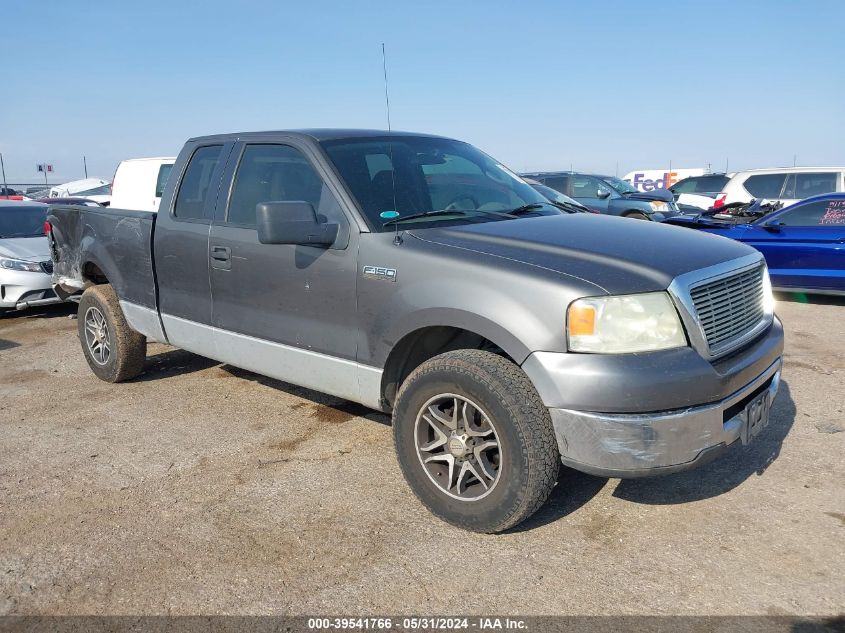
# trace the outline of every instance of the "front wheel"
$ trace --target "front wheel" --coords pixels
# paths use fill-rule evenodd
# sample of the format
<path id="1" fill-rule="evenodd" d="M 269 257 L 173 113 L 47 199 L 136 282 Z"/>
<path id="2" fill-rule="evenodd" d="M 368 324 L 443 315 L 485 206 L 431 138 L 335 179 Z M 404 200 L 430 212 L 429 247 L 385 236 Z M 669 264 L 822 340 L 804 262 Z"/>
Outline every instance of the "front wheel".
<path id="1" fill-rule="evenodd" d="M 530 381 L 520 368 L 505 358 L 481 350 L 459 350 L 441 354 L 420 365 L 404 382 L 399 392 L 393 414 L 394 438 L 399 462 L 406 480 L 414 493 L 435 515 L 454 525 L 468 530 L 487 533 L 500 532 L 516 525 L 532 515 L 547 499 L 557 479 L 560 465 L 558 447 L 548 412 Z"/>
<path id="2" fill-rule="evenodd" d="M 146 338 L 129 327 L 121 310 L 117 296 L 110 284 L 88 287 L 80 299 L 78 310 L 78 334 L 86 360 L 94 374 L 102 380 L 115 383 L 131 379 L 139 375 L 143 370 L 146 354 Z"/>
<path id="3" fill-rule="evenodd" d="M 625 217 L 632 219 L 645 220 L 649 220 L 650 218 L 646 215 L 640 212 L 631 212 L 625 215 Z"/>

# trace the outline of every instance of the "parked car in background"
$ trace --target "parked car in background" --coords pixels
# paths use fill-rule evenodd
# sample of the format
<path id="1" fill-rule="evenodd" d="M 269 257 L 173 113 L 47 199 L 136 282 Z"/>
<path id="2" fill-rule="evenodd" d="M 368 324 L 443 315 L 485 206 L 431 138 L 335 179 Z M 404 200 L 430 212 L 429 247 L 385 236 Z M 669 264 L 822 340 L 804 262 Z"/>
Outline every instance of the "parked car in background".
<path id="1" fill-rule="evenodd" d="M 109 185 L 109 181 L 99 178 L 88 178 L 68 182 L 50 187 L 46 197 L 56 198 L 61 197 L 75 197 L 79 194 Z"/>
<path id="2" fill-rule="evenodd" d="M 750 245 L 762 252 L 767 262 L 773 286 L 776 290 L 826 294 L 845 294 L 845 194 L 827 194 L 806 199 L 749 223 L 732 225 L 712 221 L 696 225 L 692 224 L 688 226 L 733 239 Z"/>
<path id="3" fill-rule="evenodd" d="M 724 188 L 730 179 L 731 175 L 721 173 L 719 174 L 708 174 L 684 178 L 668 188 L 672 193 L 675 201 L 682 213 L 687 209 L 697 210 L 704 210 L 712 208 L 718 195 Z"/>
<path id="4" fill-rule="evenodd" d="M 734 202 L 748 202 L 752 199 L 778 201 L 787 205 L 812 196 L 845 191 L 845 167 L 794 167 L 748 170 L 736 173 L 721 190 L 714 203 L 714 207 L 718 208 Z"/>
<path id="5" fill-rule="evenodd" d="M 525 178 L 529 178 L 568 196 L 594 212 L 637 219 L 661 221 L 677 214 L 678 210 L 671 193 L 665 189 L 659 189 L 649 192 L 641 192 L 623 180 L 610 176 L 569 172 L 539 172 L 520 174 Z"/>
<path id="6" fill-rule="evenodd" d="M 688 177 L 703 175 L 707 173 L 706 168 L 681 168 L 677 169 L 659 169 L 637 170 L 627 173 L 622 179 L 629 183 L 635 188 L 640 191 L 648 192 L 657 189 L 668 189 L 677 182 Z"/>
<path id="7" fill-rule="evenodd" d="M 595 212 L 571 198 L 537 181 L 530 178 L 522 178 L 529 184 L 551 202 L 565 211 L 570 213 L 579 212 Z"/>
<path id="8" fill-rule="evenodd" d="M 5 200 L 23 200 L 24 196 L 20 192 L 8 187 L 4 187 L 0 186 L 0 199 Z"/>
<path id="9" fill-rule="evenodd" d="M 96 202 L 102 206 L 109 206 L 111 202 L 111 183 L 107 183 L 87 190 L 78 191 L 73 197 L 78 198 L 84 198 L 88 200 Z"/>
<path id="10" fill-rule="evenodd" d="M 557 482 L 560 463 L 596 475 L 619 477 L 656 475 L 694 468 L 738 443 L 746 444 L 765 428 L 782 367 L 783 329 L 775 316 L 763 255 L 743 244 L 675 227 L 584 213 L 565 213 L 501 164 L 465 142 L 434 136 L 359 130 L 308 130 L 219 135 L 190 139 L 178 157 L 158 212 L 52 206 L 46 225 L 54 252 L 56 289 L 80 299 L 77 322 L 82 352 L 93 373 L 108 383 L 132 379 L 144 370 L 147 340 L 163 342 L 252 371 L 390 412 L 398 461 L 411 489 L 436 515 L 464 529 L 495 533 L 514 526 L 538 510 Z"/>
<path id="11" fill-rule="evenodd" d="M 155 157 L 150 158 L 126 159 L 119 164 L 113 179 L 111 205 L 117 208 L 144 211 L 157 211 L 167 181 L 175 161 L 175 157 Z"/>
<path id="12" fill-rule="evenodd" d="M 28 201 L 0 201 L 0 312 L 33 306 L 60 302 L 61 300 L 52 289 L 52 275 L 53 267 L 47 238 L 44 233 L 44 225 L 49 205 Z"/>

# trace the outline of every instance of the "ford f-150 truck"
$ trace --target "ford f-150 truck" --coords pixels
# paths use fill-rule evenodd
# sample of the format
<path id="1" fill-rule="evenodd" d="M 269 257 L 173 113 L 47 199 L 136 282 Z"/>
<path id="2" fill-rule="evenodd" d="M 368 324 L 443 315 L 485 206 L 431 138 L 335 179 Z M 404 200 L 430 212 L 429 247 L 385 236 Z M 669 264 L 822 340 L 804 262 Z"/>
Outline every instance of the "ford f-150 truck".
<path id="1" fill-rule="evenodd" d="M 398 461 L 411 489 L 434 514 L 465 529 L 495 533 L 516 525 L 536 511 L 555 485 L 560 464 L 603 476 L 630 477 L 677 472 L 711 460 L 735 442 L 748 443 L 766 424 L 780 375 L 784 331 L 774 315 L 768 274 L 761 254 L 737 242 L 680 228 L 589 214 L 564 213 L 507 168 L 466 143 L 436 136 L 372 131 L 308 130 L 208 136 L 189 140 L 175 162 L 157 213 L 98 208 L 52 207 L 45 228 L 50 238 L 56 292 L 79 299 L 78 333 L 87 362 L 98 377 L 111 383 L 130 379 L 143 372 L 147 341 L 163 342 L 235 366 L 390 412 Z"/>

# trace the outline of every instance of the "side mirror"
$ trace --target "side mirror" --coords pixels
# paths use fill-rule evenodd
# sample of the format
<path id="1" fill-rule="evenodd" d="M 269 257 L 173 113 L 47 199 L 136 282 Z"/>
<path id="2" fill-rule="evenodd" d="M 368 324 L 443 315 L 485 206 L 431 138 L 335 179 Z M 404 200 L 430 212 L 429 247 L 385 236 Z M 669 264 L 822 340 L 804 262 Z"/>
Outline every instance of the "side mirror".
<path id="1" fill-rule="evenodd" d="M 604 190 L 598 190 L 596 195 L 598 199 L 604 199 L 609 198 L 611 194 L 610 191 Z"/>
<path id="2" fill-rule="evenodd" d="M 338 232 L 338 224 L 322 224 L 318 222 L 315 210 L 310 203 L 302 201 L 273 201 L 256 204 L 256 223 L 259 242 L 265 244 L 294 244 L 318 246 L 329 246 L 334 243 Z"/>
<path id="3" fill-rule="evenodd" d="M 762 225 L 765 230 L 776 233 L 781 231 L 781 227 L 785 225 L 777 220 L 772 220 L 767 222 Z"/>

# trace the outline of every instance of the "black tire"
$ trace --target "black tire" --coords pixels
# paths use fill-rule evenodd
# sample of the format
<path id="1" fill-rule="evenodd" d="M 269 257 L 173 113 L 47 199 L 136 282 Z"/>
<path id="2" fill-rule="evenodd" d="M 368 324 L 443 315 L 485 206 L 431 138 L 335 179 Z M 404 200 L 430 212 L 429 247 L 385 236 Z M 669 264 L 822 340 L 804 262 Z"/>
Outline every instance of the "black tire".
<path id="1" fill-rule="evenodd" d="M 84 291 L 79 303 L 78 312 L 78 334 L 85 358 L 94 374 L 103 381 L 115 383 L 131 379 L 142 373 L 146 356 L 146 338 L 129 327 L 121 310 L 117 296 L 110 284 L 91 286 Z M 99 341 L 100 347 L 90 345 L 95 330 L 106 333 Z M 100 318 L 98 314 L 103 316 L 103 328 L 90 328 L 91 324 Z M 109 353 L 102 352 L 102 341 L 108 343 L 105 347 Z"/>
<path id="2" fill-rule="evenodd" d="M 629 212 L 624 216 L 631 219 L 644 220 L 651 220 L 646 214 L 639 212 Z"/>
<path id="3" fill-rule="evenodd" d="M 400 387 L 393 413 L 394 438 L 399 464 L 412 491 L 432 513 L 455 526 L 475 532 L 494 533 L 513 527 L 532 515 L 547 499 L 556 482 L 560 467 L 560 454 L 548 411 L 525 373 L 514 363 L 493 353 L 477 350 L 458 350 L 445 353 L 428 360 L 413 371 Z M 457 498 L 438 485 L 423 462 L 423 453 L 417 449 L 418 436 L 417 422 L 426 406 L 440 394 L 457 395 L 480 407 L 479 416 L 486 415 L 495 432 L 501 452 L 496 449 L 496 479 L 480 499 Z M 460 483 L 452 491 L 460 494 Z M 452 446 L 450 441 L 442 449 Z"/>

